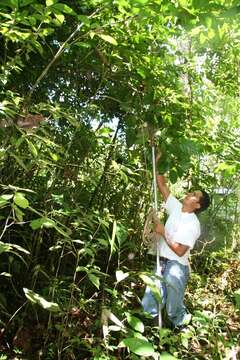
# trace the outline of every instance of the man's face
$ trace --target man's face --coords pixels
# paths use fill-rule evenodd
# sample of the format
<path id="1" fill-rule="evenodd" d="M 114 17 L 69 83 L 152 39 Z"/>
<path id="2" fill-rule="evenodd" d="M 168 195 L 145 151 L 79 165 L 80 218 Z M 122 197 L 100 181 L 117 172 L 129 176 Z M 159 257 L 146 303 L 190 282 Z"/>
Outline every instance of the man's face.
<path id="1" fill-rule="evenodd" d="M 200 208 L 200 199 L 203 195 L 201 191 L 199 190 L 192 192 L 187 194 L 184 199 L 183 202 L 184 205 L 189 207 L 194 211 Z"/>

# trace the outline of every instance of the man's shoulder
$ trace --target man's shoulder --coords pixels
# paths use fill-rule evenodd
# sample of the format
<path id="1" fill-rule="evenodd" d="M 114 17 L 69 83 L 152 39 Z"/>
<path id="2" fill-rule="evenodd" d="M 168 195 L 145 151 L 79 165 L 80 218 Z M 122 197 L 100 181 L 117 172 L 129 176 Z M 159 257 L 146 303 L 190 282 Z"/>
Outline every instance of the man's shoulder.
<path id="1" fill-rule="evenodd" d="M 165 207 L 168 212 L 169 213 L 174 212 L 172 211 L 178 210 L 180 211 L 182 207 L 182 205 L 180 201 L 173 195 L 170 193 L 165 203 Z"/>
<path id="2" fill-rule="evenodd" d="M 200 222 L 198 218 L 195 213 L 192 213 L 192 215 L 190 225 L 193 230 L 195 230 L 200 236 L 201 231 L 201 227 Z"/>
<path id="3" fill-rule="evenodd" d="M 182 206 L 181 202 L 171 193 L 170 193 L 166 201 L 166 204 L 171 203 L 175 205 L 179 205 Z"/>

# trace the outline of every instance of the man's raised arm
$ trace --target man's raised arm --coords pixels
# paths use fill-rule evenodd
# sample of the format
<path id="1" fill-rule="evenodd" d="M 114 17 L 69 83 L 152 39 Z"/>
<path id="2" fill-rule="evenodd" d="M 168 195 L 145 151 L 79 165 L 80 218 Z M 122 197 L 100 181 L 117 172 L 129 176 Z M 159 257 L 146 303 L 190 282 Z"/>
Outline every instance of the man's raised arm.
<path id="1" fill-rule="evenodd" d="M 166 179 L 164 175 L 161 175 L 157 174 L 156 177 L 158 188 L 161 193 L 163 197 L 164 201 L 166 201 L 170 193 L 170 191 L 166 182 Z M 156 166 L 161 156 L 161 153 L 156 156 Z"/>
<path id="2" fill-rule="evenodd" d="M 170 193 L 170 191 L 166 183 L 166 180 L 164 175 L 159 175 L 159 174 L 155 177 L 157 178 L 157 182 L 158 188 L 162 195 L 164 199 L 164 201 L 166 201 Z"/>

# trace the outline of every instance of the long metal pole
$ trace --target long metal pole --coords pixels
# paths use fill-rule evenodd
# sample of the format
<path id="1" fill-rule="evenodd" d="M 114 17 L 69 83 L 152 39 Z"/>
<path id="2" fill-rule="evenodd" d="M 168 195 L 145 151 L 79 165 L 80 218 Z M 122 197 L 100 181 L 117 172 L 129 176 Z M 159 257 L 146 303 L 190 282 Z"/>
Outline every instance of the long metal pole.
<path id="1" fill-rule="evenodd" d="M 158 211 L 157 196 L 157 190 L 156 171 L 156 164 L 155 147 L 156 146 L 152 145 L 152 154 L 153 174 L 153 180 L 154 200 L 154 208 L 156 211 L 157 212 Z M 157 252 L 156 259 L 157 271 L 157 275 L 160 276 L 161 274 L 160 258 L 159 260 L 160 255 L 159 242 L 158 240 L 157 245 Z M 162 304 L 158 303 L 158 325 L 161 329 L 162 325 L 162 322 L 161 305 Z M 159 290 L 160 290 L 160 280 L 157 280 L 157 282 Z"/>

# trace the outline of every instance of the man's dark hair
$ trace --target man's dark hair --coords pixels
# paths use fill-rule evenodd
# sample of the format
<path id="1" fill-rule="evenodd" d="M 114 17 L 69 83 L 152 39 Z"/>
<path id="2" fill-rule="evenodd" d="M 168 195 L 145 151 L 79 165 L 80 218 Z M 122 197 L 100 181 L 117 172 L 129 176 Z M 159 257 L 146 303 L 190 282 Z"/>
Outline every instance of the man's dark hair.
<path id="1" fill-rule="evenodd" d="M 196 214 L 200 213 L 205 210 L 210 206 L 211 200 L 209 195 L 206 191 L 202 190 L 200 190 L 202 194 L 202 197 L 201 195 L 199 202 L 200 204 L 200 208 L 195 211 Z"/>

